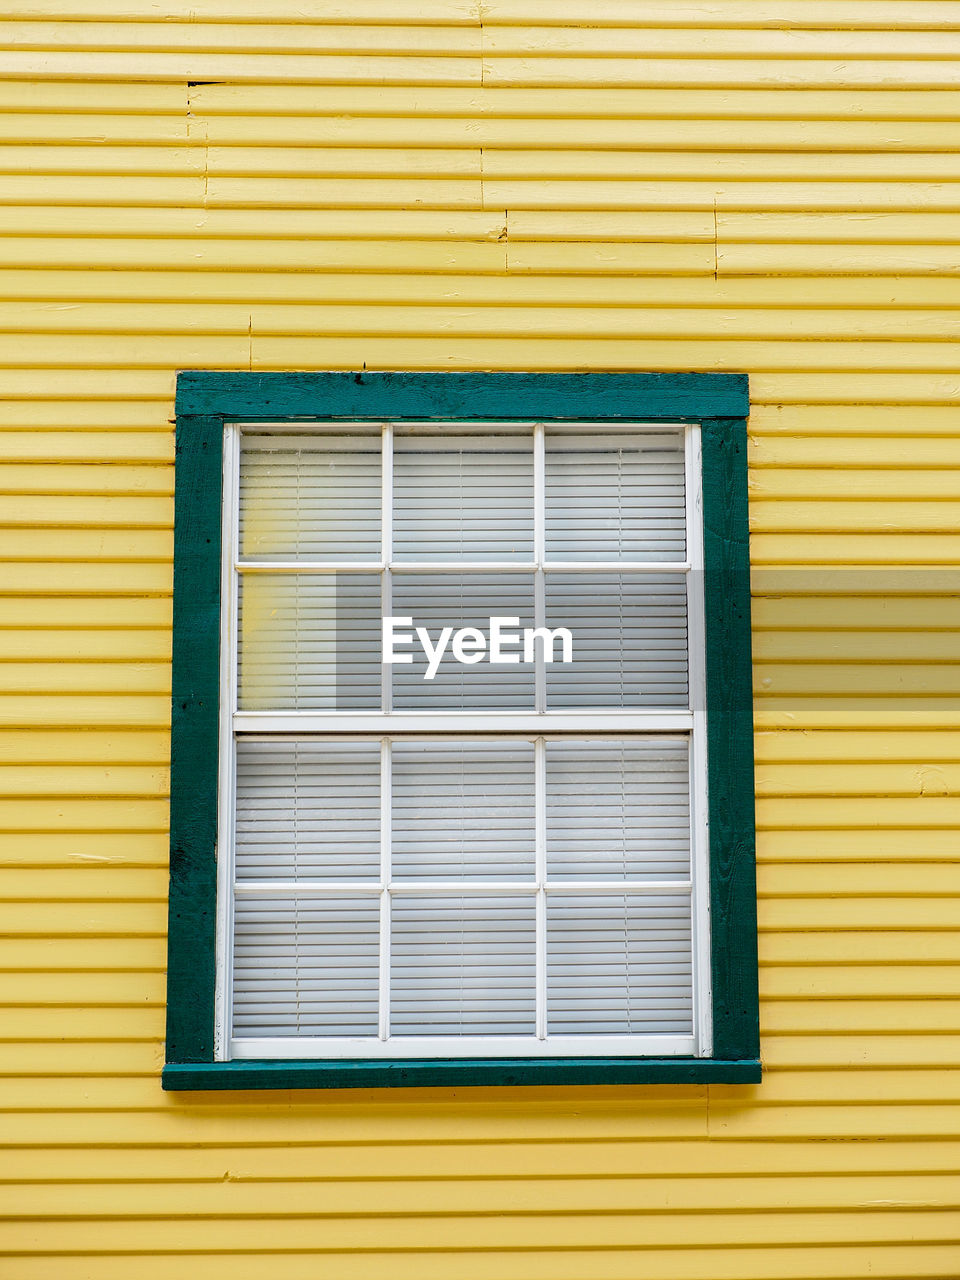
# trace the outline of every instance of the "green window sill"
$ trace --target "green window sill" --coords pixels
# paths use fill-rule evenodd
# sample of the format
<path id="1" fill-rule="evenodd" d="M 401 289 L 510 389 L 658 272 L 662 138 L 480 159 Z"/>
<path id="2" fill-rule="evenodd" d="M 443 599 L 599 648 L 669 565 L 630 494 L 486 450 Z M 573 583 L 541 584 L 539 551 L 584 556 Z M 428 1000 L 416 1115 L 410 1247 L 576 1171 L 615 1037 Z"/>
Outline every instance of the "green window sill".
<path id="1" fill-rule="evenodd" d="M 762 1078 L 759 1059 L 728 1060 L 684 1058 L 640 1058 L 522 1059 L 421 1059 L 316 1061 L 312 1060 L 244 1060 L 216 1063 L 170 1063 L 163 1069 L 162 1084 L 165 1091 L 401 1087 L 650 1084 L 758 1083 Z"/>

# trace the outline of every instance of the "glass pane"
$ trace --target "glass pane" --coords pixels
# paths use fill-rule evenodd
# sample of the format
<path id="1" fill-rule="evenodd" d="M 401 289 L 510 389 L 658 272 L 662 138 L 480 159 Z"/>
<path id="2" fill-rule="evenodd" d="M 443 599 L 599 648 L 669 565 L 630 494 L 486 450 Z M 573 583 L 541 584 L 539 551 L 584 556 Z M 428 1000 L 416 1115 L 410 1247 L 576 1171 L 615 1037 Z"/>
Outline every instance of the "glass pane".
<path id="1" fill-rule="evenodd" d="M 378 742 L 327 741 L 264 741 L 241 739 L 237 745 L 236 800 L 236 872 L 238 879 L 380 880 L 380 750 Z"/>
<path id="2" fill-rule="evenodd" d="M 652 737 L 631 740 L 549 741 L 546 745 L 546 817 L 548 878 L 552 879 L 688 879 L 690 874 L 690 831 L 688 745 L 685 739 Z"/>
<path id="3" fill-rule="evenodd" d="M 394 443 L 394 558 L 432 561 L 533 559 L 533 472 L 532 433 L 519 436 L 469 436 L 397 434 Z"/>
<path id="4" fill-rule="evenodd" d="M 601 430 L 595 437 L 569 436 L 548 432 L 546 439 L 546 551 L 548 558 L 577 561 L 630 559 L 648 561 L 684 560 L 685 552 L 684 444 L 682 431 L 659 433 L 628 432 L 603 434 Z"/>
<path id="5" fill-rule="evenodd" d="M 549 709 L 600 707 L 684 707 L 688 706 L 686 580 L 683 574 L 620 575 L 579 573 L 547 573 L 545 579 L 547 625 L 551 628 L 565 626 L 573 635 L 573 663 L 554 662 L 546 667 L 547 704 Z"/>
<path id="6" fill-rule="evenodd" d="M 394 710 L 505 709 L 533 709 L 535 678 L 533 663 L 523 664 L 522 636 L 501 646 L 504 654 L 517 658 L 517 663 L 497 664 L 490 663 L 490 630 L 492 617 L 515 617 L 520 622 L 510 629 L 515 636 L 524 628 L 533 626 L 533 574 L 471 575 L 396 573 L 392 579 L 392 615 L 413 618 L 412 627 L 424 627 L 434 648 L 445 626 L 453 629 L 434 676 L 427 680 L 429 663 L 422 644 L 411 627 L 404 628 L 414 641 L 395 650 L 412 656 L 412 663 L 392 666 Z M 482 636 L 473 649 L 455 646 L 456 630 L 471 626 Z"/>
<path id="7" fill-rule="evenodd" d="M 338 436 L 320 431 L 242 432 L 240 468 L 240 554 L 251 559 L 314 559 L 348 563 L 360 560 L 379 560 L 381 552 L 381 438 L 378 426 L 365 431 Z"/>
<path id="8" fill-rule="evenodd" d="M 549 1033 L 571 1035 L 688 1034 L 692 1032 L 691 904 L 688 895 L 575 895 L 547 894 L 547 1008 Z"/>
<path id="9" fill-rule="evenodd" d="M 454 879 L 503 881 L 533 877 L 535 860 L 534 749 L 531 742 L 396 741 L 392 751 L 393 820 L 392 843 L 392 878 Z"/>
<path id="10" fill-rule="evenodd" d="M 392 904 L 391 946 L 392 954 L 391 1034 L 397 1035 L 529 1035 L 535 1033 L 535 901 L 533 895 L 508 897 L 394 897 Z"/>
<path id="11" fill-rule="evenodd" d="M 308 574 L 263 572 L 240 574 L 238 706 L 242 710 L 378 710 L 381 704 L 381 587 L 379 574 Z"/>
<path id="12" fill-rule="evenodd" d="M 236 1036 L 376 1036 L 378 1027 L 379 963 L 379 897 L 328 898 L 264 897 L 236 900 L 234 956 L 233 1030 Z"/>

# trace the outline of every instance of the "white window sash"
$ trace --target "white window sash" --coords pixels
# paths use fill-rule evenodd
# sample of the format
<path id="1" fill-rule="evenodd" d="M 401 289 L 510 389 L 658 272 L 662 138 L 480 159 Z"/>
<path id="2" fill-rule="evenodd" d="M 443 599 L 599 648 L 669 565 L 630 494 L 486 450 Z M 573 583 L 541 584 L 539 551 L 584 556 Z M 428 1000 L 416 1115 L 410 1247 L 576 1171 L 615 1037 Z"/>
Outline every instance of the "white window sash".
<path id="1" fill-rule="evenodd" d="M 518 734 L 531 736 L 560 734 L 590 736 L 600 733 L 610 734 L 655 732 L 671 734 L 690 731 L 696 719 L 691 711 L 619 711 L 604 709 L 545 712 L 450 711 L 388 713 L 368 712 L 235 712 L 231 729 L 237 734 L 321 734 L 329 736 L 399 734 L 433 735 L 438 734 Z"/>
<path id="2" fill-rule="evenodd" d="M 223 483 L 223 535 L 217 942 L 216 1059 L 245 1058 L 566 1057 L 710 1055 L 712 1047 L 710 980 L 710 909 L 706 782 L 706 737 L 701 486 L 699 426 L 685 425 L 686 558 L 682 560 L 559 560 L 546 555 L 544 532 L 544 429 L 534 428 L 535 533 L 532 561 L 397 561 L 392 554 L 392 503 L 394 424 L 383 426 L 382 542 L 379 560 L 362 562 L 242 558 L 239 553 L 239 476 L 241 424 L 225 427 Z M 234 816 L 237 737 L 283 736 L 456 737 L 627 736 L 640 733 L 684 734 L 690 739 L 691 881 L 633 884 L 620 881 L 546 883 L 542 823 L 538 821 L 536 882 L 530 890 L 537 894 L 536 1036 L 391 1036 L 389 1032 L 390 910 L 380 910 L 379 1037 L 245 1037 L 232 1035 L 232 940 L 235 895 L 245 897 L 250 889 L 236 885 Z M 545 711 L 539 670 L 536 710 L 528 712 L 237 712 L 237 603 L 240 574 L 263 572 L 381 574 L 387 584 L 394 573 L 534 573 L 540 599 L 545 573 L 630 573 L 687 575 L 689 710 L 610 710 Z M 694 1035 L 566 1036 L 546 1034 L 545 894 L 591 892 L 609 893 L 680 892 L 692 895 Z M 391 883 L 389 875 L 390 788 L 383 787 L 381 878 L 371 891 L 380 895 L 382 907 L 406 892 L 467 896 L 525 892 L 522 882 Z M 622 442 L 623 432 L 663 434 L 669 423 L 576 424 L 562 426 L 566 441 L 601 447 Z M 532 425 L 495 423 L 496 448 Z M 396 447 L 408 448 L 407 434 L 416 424 L 396 424 Z M 321 424 L 325 432 L 343 432 L 365 424 Z M 360 881 L 343 886 L 344 893 L 361 896 L 368 888 Z M 269 424 L 249 424 L 258 433 L 269 432 Z M 468 436 L 470 449 L 479 446 L 483 437 Z"/>
<path id="3" fill-rule="evenodd" d="M 233 1037 L 230 1042 L 230 1056 L 235 1059 L 316 1059 L 467 1058 L 529 1058 L 670 1056 L 693 1055 L 696 1047 L 696 1036 L 675 1035 L 597 1036 L 589 1037 L 556 1035 L 544 1040 L 529 1036 L 393 1036 L 387 1039 L 328 1037 Z"/>

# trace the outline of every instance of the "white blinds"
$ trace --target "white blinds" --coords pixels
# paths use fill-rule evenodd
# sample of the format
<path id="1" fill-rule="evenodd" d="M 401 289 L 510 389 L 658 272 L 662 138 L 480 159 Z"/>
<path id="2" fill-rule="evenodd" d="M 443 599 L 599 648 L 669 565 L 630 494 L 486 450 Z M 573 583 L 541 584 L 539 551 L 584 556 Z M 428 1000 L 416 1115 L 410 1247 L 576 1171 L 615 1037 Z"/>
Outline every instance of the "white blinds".
<path id="1" fill-rule="evenodd" d="M 535 625 L 533 574 L 526 573 L 453 575 L 407 573 L 394 575 L 392 585 L 392 613 L 414 618 L 415 624 L 426 627 L 434 641 L 445 624 L 456 628 L 472 626 L 486 632 L 491 616 L 517 617 L 521 628 Z M 395 665 L 392 669 L 394 710 L 492 709 L 534 709 L 535 671 L 532 665 L 492 666 L 486 661 L 473 665 L 459 663 L 449 651 L 432 681 L 424 680 L 428 662 L 419 643 L 408 650 L 414 660 L 408 665 Z"/>
<path id="2" fill-rule="evenodd" d="M 469 560 L 533 559 L 534 491 L 533 455 L 529 436 L 513 439 L 501 437 L 454 436 L 446 432 L 439 439 L 435 430 L 426 439 L 418 435 L 398 435 L 394 443 L 393 548 L 398 559 Z"/>
<path id="3" fill-rule="evenodd" d="M 347 562 L 378 559 L 382 540 L 380 428 L 372 426 L 347 432 L 250 430 L 244 434 L 239 473 L 239 550 L 246 559 L 296 558 Z M 459 436 L 433 428 L 422 434 L 408 428 L 393 445 L 393 549 L 398 558 L 458 560 L 533 559 L 535 506 L 533 445 L 531 434 Z M 675 433 L 623 432 L 590 437 L 550 433 L 546 441 L 544 502 L 547 558 L 558 560 L 684 560 L 685 497 L 683 435 Z"/>
<path id="4" fill-rule="evenodd" d="M 238 895 L 235 907 L 233 1020 L 234 1034 L 260 1037 L 327 1036 L 376 1036 L 378 1021 L 378 949 L 379 911 L 376 897 L 339 897 L 327 900 L 274 894 L 262 896 Z"/>
<path id="5" fill-rule="evenodd" d="M 563 574 L 545 574 L 546 619 L 548 627 L 566 625 L 575 637 L 573 664 L 549 664 L 546 674 L 547 706 L 552 709 L 569 708 L 649 706 L 684 707 L 688 704 L 686 578 L 681 574 Z"/>
<path id="6" fill-rule="evenodd" d="M 683 440 L 680 432 L 666 434 L 598 435 L 589 440 L 553 434 L 546 440 L 546 551 L 548 558 L 576 561 L 629 559 L 641 561 L 682 561 L 685 556 L 685 493 Z"/>
<path id="7" fill-rule="evenodd" d="M 234 1028 L 235 1036 L 375 1036 L 387 999 L 390 1036 L 533 1036 L 539 998 L 549 1030 L 576 1036 L 690 1033 L 692 1004 L 691 911 L 689 884 L 689 771 L 686 739 L 644 736 L 625 739 L 450 740 L 243 742 L 238 750 Z M 538 982 L 538 930 L 544 934 L 545 967 Z"/>
<path id="8" fill-rule="evenodd" d="M 688 895 L 604 896 L 580 894 L 548 899 L 547 940 L 547 991 L 548 1031 L 557 1033 L 583 1035 L 690 1033 L 692 1024 L 690 899 Z"/>
<path id="9" fill-rule="evenodd" d="M 625 740 L 555 740 L 546 743 L 546 837 L 549 875 L 555 880 L 687 880 L 690 875 L 690 798 L 688 748 L 685 738 L 637 738 Z"/>
<path id="10" fill-rule="evenodd" d="M 698 837 L 691 701 L 690 651 L 700 634 L 686 517 L 691 479 L 689 431 L 603 425 L 591 431 L 510 423 L 449 429 L 441 424 L 351 424 L 239 430 L 227 558 L 236 608 L 224 629 L 224 645 L 235 658 L 222 739 L 232 765 L 223 782 L 232 806 L 221 821 L 223 1051 L 240 1057 L 691 1052 L 697 1047 L 697 954 L 703 955 L 702 831 Z M 573 660 L 545 662 L 538 644 L 531 662 L 457 662 L 450 643 L 433 679 L 419 639 L 407 647 L 412 662 L 382 665 L 381 624 L 383 617 L 409 618 L 435 642 L 444 628 L 472 627 L 489 637 L 491 618 L 517 618 L 513 628 L 564 628 L 572 634 Z"/>
<path id="11" fill-rule="evenodd" d="M 534 877 L 535 845 L 534 750 L 530 742 L 399 741 L 392 748 L 392 873 L 396 879 L 499 881 Z"/>
<path id="12" fill-rule="evenodd" d="M 396 1035 L 431 1036 L 472 1035 L 532 1035 L 535 1030 L 536 1006 L 535 943 L 535 903 L 531 896 L 511 896 L 455 898 L 423 896 L 399 899 L 393 904 L 391 968 L 391 1027 Z"/>
<path id="13" fill-rule="evenodd" d="M 244 436 L 239 473 L 239 545 L 241 554 L 248 559 L 315 559 L 347 562 L 379 559 L 381 536 L 381 450 L 379 430 L 370 429 L 362 434 L 330 434 L 322 432 L 276 433 L 249 431 Z"/>
<path id="14" fill-rule="evenodd" d="M 298 742 L 242 740 L 237 745 L 236 786 L 236 873 L 239 881 L 269 879 L 331 881 L 373 880 L 380 879 L 380 791 L 381 753 L 378 743 L 335 740 Z"/>
<path id="15" fill-rule="evenodd" d="M 687 576 L 668 569 L 686 556 L 684 433 L 606 429 L 587 438 L 564 429 L 547 431 L 540 446 L 531 427 L 517 424 L 459 435 L 431 427 L 399 427 L 391 441 L 388 485 L 384 485 L 378 426 L 280 433 L 261 428 L 243 433 L 239 472 L 239 709 L 248 711 L 527 710 L 688 706 Z M 428 662 L 419 644 L 412 646 L 413 663 L 393 666 L 389 687 L 380 684 L 380 619 L 385 615 L 410 618 L 436 638 L 444 626 L 485 628 L 491 616 L 517 617 L 520 627 L 565 626 L 574 633 L 574 662 L 548 664 L 541 703 L 535 708 L 536 672 L 531 665 L 463 664 L 448 650 L 434 679 L 424 680 Z M 664 572 L 563 570 L 591 564 L 664 564 Z M 257 564 L 284 562 L 305 572 L 266 571 Z M 450 565 L 450 573 L 421 570 L 417 565 Z M 537 481 L 536 448 L 542 449 L 542 479 Z M 458 573 L 457 562 L 479 567 Z"/>
<path id="16" fill-rule="evenodd" d="M 246 710 L 368 710 L 380 708 L 381 580 L 378 574 L 345 573 L 309 574 L 259 572 L 242 575 L 239 606 L 239 707 Z M 546 702 L 549 709 L 642 706 L 685 707 L 688 701 L 687 588 L 685 574 L 595 574 L 545 573 L 544 617 L 538 621 L 551 628 L 566 626 L 574 636 L 574 662 L 546 664 Z M 436 640 L 444 626 L 487 628 L 491 616 L 517 617 L 519 629 L 537 625 L 534 576 L 526 573 L 461 575 L 405 573 L 392 579 L 392 614 L 412 618 Z M 394 709 L 533 709 L 536 672 L 532 664 L 494 668 L 486 661 L 471 666 L 458 663 L 448 649 L 434 679 L 426 682 L 427 658 L 419 642 L 408 647 L 413 662 L 391 668 Z"/>
<path id="17" fill-rule="evenodd" d="M 244 710 L 319 710 L 340 711 L 376 709 L 380 706 L 381 589 L 378 575 L 353 573 L 312 574 L 257 572 L 242 574 L 239 590 L 238 661 L 238 706 Z"/>

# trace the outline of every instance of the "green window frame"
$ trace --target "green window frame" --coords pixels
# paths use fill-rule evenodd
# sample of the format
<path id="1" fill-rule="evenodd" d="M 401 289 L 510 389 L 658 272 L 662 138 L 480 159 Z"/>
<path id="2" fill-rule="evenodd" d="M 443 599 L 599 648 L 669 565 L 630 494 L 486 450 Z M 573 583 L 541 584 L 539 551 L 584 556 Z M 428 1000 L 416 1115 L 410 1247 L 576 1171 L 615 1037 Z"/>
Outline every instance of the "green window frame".
<path id="1" fill-rule="evenodd" d="M 750 1083 L 760 1081 L 757 965 L 752 698 L 746 442 L 749 379 L 741 373 L 634 374 L 254 372 L 187 371 L 177 375 L 177 414 L 167 1018 L 167 1060 L 161 1080 L 166 1090 L 199 1090 L 392 1086 Z M 702 458 L 713 1050 L 711 1057 L 256 1060 L 214 1061 L 216 960 L 222 449 L 225 422 L 367 422 L 380 419 L 423 421 L 631 421 L 700 424 Z"/>

